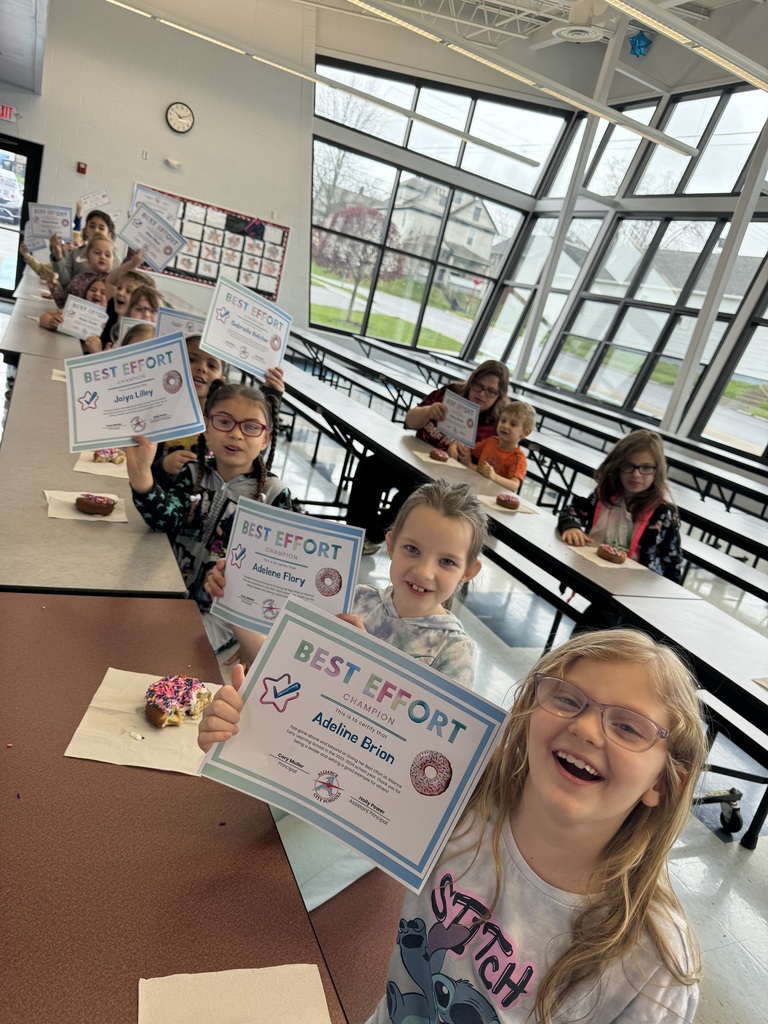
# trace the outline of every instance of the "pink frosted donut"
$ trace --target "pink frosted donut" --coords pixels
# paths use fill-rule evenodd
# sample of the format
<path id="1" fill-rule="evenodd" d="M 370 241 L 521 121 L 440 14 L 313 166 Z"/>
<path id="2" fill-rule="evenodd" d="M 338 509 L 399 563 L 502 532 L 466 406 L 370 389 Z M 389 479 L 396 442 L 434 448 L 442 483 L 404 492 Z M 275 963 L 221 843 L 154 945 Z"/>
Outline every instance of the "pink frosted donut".
<path id="1" fill-rule="evenodd" d="M 605 544 L 601 544 L 597 549 L 597 556 L 611 563 L 620 564 L 626 560 L 626 553 L 612 546 Z"/>
<path id="2" fill-rule="evenodd" d="M 170 725 L 181 725 L 186 715 L 195 721 L 199 719 L 205 706 L 212 700 L 212 694 L 199 679 L 183 676 L 167 676 L 153 683 L 146 692 L 146 702 L 145 713 L 149 722 L 161 729 Z"/>
<path id="3" fill-rule="evenodd" d="M 342 587 L 343 580 L 339 571 L 333 568 L 323 568 L 317 574 L 315 580 L 315 585 L 317 590 L 322 596 L 327 597 L 334 596 L 339 593 Z"/>
<path id="4" fill-rule="evenodd" d="M 433 447 L 430 452 L 430 458 L 435 460 L 444 462 L 448 461 L 449 456 L 445 450 L 435 447 Z"/>
<path id="5" fill-rule="evenodd" d="M 444 793 L 450 785 L 452 774 L 452 767 L 446 756 L 439 752 L 432 750 L 425 750 L 416 755 L 410 768 L 410 779 L 415 790 L 422 795 L 429 796 L 435 796 Z"/>

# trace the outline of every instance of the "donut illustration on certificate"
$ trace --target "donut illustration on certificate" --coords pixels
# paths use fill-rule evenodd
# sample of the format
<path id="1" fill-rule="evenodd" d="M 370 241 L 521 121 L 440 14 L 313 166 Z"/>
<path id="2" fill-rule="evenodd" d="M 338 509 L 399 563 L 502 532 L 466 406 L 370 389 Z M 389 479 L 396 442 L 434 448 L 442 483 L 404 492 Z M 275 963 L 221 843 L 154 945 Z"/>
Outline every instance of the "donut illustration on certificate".
<path id="1" fill-rule="evenodd" d="M 281 509 L 241 496 L 234 514 L 225 569 L 226 584 L 224 598 L 215 598 L 210 611 L 232 624 L 267 634 L 288 597 L 319 606 L 332 614 L 351 611 L 364 538 L 362 529 Z"/>
<path id="2" fill-rule="evenodd" d="M 454 828 L 492 752 L 506 718 L 506 711 L 396 648 L 343 621 L 320 607 L 287 598 L 241 688 L 244 704 L 237 735 L 211 748 L 200 769 L 203 775 L 282 808 L 338 838 L 417 893 L 421 889 Z"/>

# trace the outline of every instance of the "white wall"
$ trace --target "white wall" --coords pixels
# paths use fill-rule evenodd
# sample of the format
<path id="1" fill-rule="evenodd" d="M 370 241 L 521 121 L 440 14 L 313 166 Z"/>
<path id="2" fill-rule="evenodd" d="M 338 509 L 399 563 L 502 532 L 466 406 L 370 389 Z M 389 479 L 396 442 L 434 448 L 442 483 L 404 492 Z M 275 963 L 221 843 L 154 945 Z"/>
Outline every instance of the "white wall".
<path id="1" fill-rule="evenodd" d="M 126 211 L 136 181 L 292 227 L 278 303 L 292 314 L 297 324 L 306 324 L 308 312 L 309 231 L 311 199 L 311 84 L 96 0 L 65 0 L 51 5 L 42 96 L 3 85 L 3 101 L 15 105 L 24 117 L 17 123 L 19 137 L 44 145 L 40 202 L 74 203 L 78 196 L 97 188 L 106 188 L 112 199 L 112 210 Z M 281 3 L 274 11 L 261 11 L 258 29 L 262 51 L 280 55 L 293 64 L 314 67 L 314 12 L 302 6 Z M 187 136 L 176 135 L 166 125 L 163 112 L 173 100 L 187 101 L 195 113 L 195 126 Z M 182 163 L 176 172 L 163 164 L 166 155 Z M 88 163 L 87 176 L 76 174 L 77 161 Z M 180 292 L 177 282 L 167 279 L 172 291 Z"/>

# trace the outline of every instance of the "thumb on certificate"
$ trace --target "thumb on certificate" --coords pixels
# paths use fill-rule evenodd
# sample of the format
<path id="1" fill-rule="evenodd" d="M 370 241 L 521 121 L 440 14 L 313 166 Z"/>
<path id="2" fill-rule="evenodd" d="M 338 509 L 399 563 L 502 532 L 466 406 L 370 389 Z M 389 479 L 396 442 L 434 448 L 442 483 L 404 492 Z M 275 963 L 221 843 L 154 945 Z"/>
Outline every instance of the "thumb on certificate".
<path id="1" fill-rule="evenodd" d="M 232 668 L 231 679 L 231 684 L 236 691 L 239 691 L 244 680 L 245 674 L 245 670 L 243 664 L 237 664 Z"/>

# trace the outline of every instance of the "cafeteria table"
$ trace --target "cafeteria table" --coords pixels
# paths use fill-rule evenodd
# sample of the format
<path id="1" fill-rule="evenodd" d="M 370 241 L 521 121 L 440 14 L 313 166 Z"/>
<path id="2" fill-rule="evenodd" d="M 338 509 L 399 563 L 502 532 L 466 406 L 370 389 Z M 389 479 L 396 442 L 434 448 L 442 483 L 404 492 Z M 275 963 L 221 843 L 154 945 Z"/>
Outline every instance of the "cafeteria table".
<path id="1" fill-rule="evenodd" d="M 224 786 L 194 776 L 67 757 L 63 754 L 108 666 L 158 676 L 183 672 L 214 683 L 222 681 L 195 604 L 181 601 L 0 593 L 0 616 L 13 643 L 4 643 L 0 659 L 3 694 L 2 772 L 3 825 L 0 831 L 0 862 L 3 868 L 0 1002 L 5 1020 L 14 1024 L 137 1024 L 138 979 L 306 962 L 318 965 L 332 1022 L 346 1024 L 344 1014 L 267 805 Z"/>

